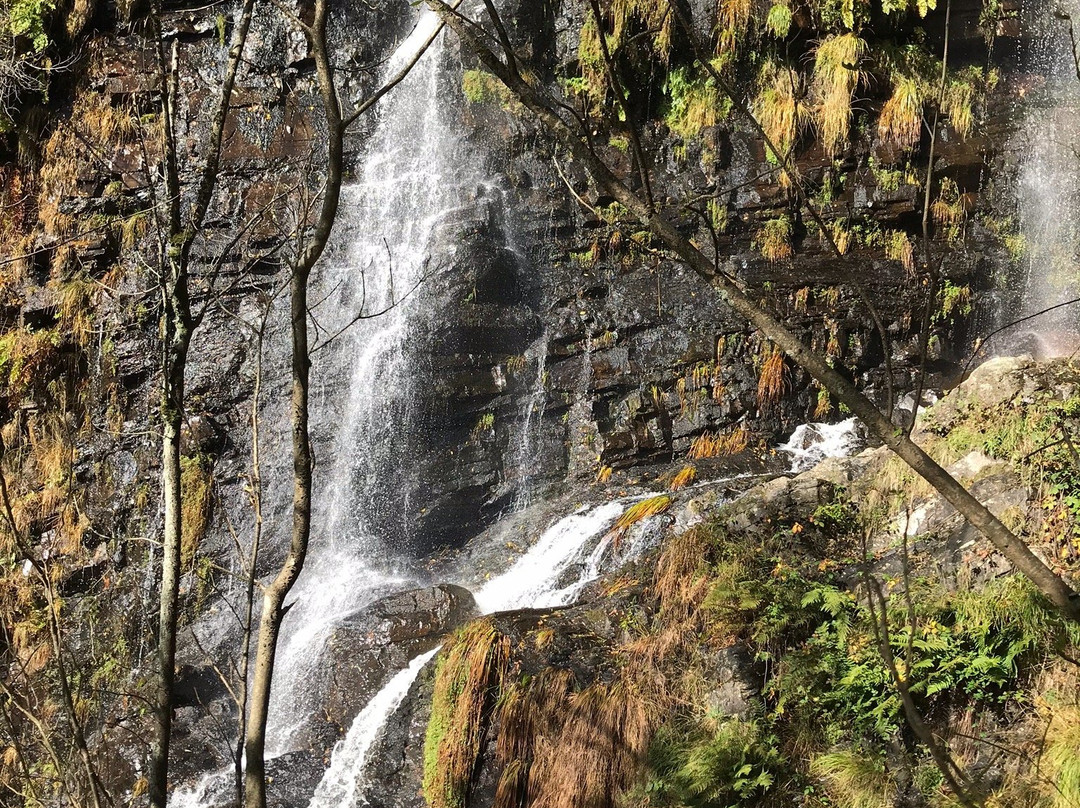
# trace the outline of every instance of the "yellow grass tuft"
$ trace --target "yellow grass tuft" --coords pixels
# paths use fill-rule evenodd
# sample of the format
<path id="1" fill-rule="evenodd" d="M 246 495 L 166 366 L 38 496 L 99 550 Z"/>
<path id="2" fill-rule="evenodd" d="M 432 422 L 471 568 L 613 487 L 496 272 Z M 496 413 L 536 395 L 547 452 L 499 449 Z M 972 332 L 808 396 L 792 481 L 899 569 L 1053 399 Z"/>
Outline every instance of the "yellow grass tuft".
<path id="1" fill-rule="evenodd" d="M 446 644 L 437 663 L 431 711 L 425 739 L 423 785 L 424 796 L 431 808 L 460 808 L 464 803 L 485 730 L 485 718 L 490 709 L 493 695 L 500 687 L 509 657 L 510 641 L 498 631 L 490 620 L 478 620 L 460 629 Z"/>
<path id="2" fill-rule="evenodd" d="M 1080 746 L 1080 710 L 1075 706 L 1062 706 L 1054 709 L 1046 736 L 1046 746 L 1043 758 L 1044 763 L 1053 781 L 1044 787 L 1050 800 L 1050 808 L 1063 808 L 1080 805 L 1080 757 L 1076 754 Z"/>
<path id="3" fill-rule="evenodd" d="M 829 156 L 836 156 L 849 138 L 853 95 L 858 87 L 865 79 L 865 73 L 859 68 L 867 52 L 867 43 L 853 32 L 830 36 L 821 42 L 816 49 L 811 87 L 814 104 L 814 115 L 823 148 Z"/>
<path id="4" fill-rule="evenodd" d="M 836 804 L 851 808 L 891 808 L 896 790 L 895 783 L 887 771 L 883 760 L 865 751 L 845 750 L 818 756 L 811 762 L 810 771 L 822 780 L 827 792 Z"/>
<path id="5" fill-rule="evenodd" d="M 753 14 L 754 0 L 719 0 L 717 23 L 718 28 L 730 32 L 735 35 L 741 35 L 748 31 Z"/>
<path id="6" fill-rule="evenodd" d="M 698 436 L 691 444 L 687 457 L 690 460 L 730 456 L 738 454 L 746 449 L 749 443 L 749 432 L 742 426 L 728 433 L 711 433 L 707 431 Z"/>
<path id="7" fill-rule="evenodd" d="M 915 259 L 914 246 L 908 235 L 902 231 L 896 230 L 890 230 L 885 235 L 885 249 L 886 257 L 890 260 L 895 260 L 900 262 L 909 276 L 914 277 L 915 273 Z"/>
<path id="8" fill-rule="evenodd" d="M 614 530 L 623 531 L 640 521 L 668 510 L 672 502 L 671 496 L 663 495 L 657 495 L 640 501 L 630 506 L 619 518 L 615 524 Z"/>
<path id="9" fill-rule="evenodd" d="M 184 567 L 191 566 L 202 540 L 205 536 L 209 525 L 212 501 L 212 487 L 213 481 L 209 460 L 202 456 L 181 457 L 181 492 L 182 502 L 181 509 L 182 529 L 181 556 Z"/>
<path id="10" fill-rule="evenodd" d="M 878 122 L 878 134 L 883 141 L 897 148 L 908 150 L 918 145 L 922 132 L 922 117 L 923 99 L 918 84 L 914 79 L 904 76 L 898 76 L 893 86 L 893 92 L 882 108 Z"/>
<path id="11" fill-rule="evenodd" d="M 970 135 L 974 123 L 973 106 L 976 93 L 975 87 L 969 82 L 959 79 L 948 82 L 942 100 L 942 110 L 949 118 L 954 128 L 963 140 Z"/>
<path id="12" fill-rule="evenodd" d="M 801 76 L 786 66 L 768 60 L 759 73 L 757 93 L 751 105 L 752 112 L 768 138 L 780 153 L 775 155 L 766 145 L 766 156 L 771 161 L 782 164 L 793 148 L 799 135 L 806 123 L 806 113 L 798 103 L 798 98 L 803 94 Z M 790 184 L 790 178 L 785 169 L 779 176 L 780 184 L 785 187 Z"/>
<path id="13" fill-rule="evenodd" d="M 670 483 L 669 490 L 673 492 L 680 490 L 693 482 L 696 477 L 696 471 L 693 466 L 687 465 L 676 474 Z"/>
<path id="14" fill-rule="evenodd" d="M 852 241 L 852 233 L 845 220 L 839 219 L 831 223 L 829 230 L 832 240 L 835 245 L 837 250 L 841 255 L 845 255 L 849 252 Z"/>

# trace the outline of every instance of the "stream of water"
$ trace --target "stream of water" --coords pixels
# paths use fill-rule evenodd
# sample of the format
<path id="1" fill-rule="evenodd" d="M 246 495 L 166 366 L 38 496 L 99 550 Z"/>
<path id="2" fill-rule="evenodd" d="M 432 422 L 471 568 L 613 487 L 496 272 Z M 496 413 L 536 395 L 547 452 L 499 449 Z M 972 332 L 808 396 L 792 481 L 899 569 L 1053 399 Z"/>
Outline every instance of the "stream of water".
<path id="1" fill-rule="evenodd" d="M 652 494 L 643 494 L 592 506 L 585 506 L 553 523 L 540 537 L 505 573 L 491 579 L 475 592 L 475 600 L 482 615 L 523 608 L 554 608 L 572 604 L 587 584 L 599 578 L 605 571 L 615 569 L 639 557 L 653 546 L 652 532 L 638 529 L 620 546 L 614 545 L 612 527 L 629 505 Z M 369 785 L 367 752 L 384 731 L 387 724 L 434 651 L 416 657 L 407 668 L 395 675 L 371 700 L 355 720 L 346 737 L 334 748 L 330 764 L 310 803 L 308 808 L 352 808 L 365 805 L 365 788 Z M 791 471 L 798 472 L 827 457 L 847 456 L 860 444 L 853 418 L 838 424 L 808 424 L 798 427 L 791 439 L 779 448 L 791 455 Z M 713 481 L 703 486 L 725 482 Z"/>
<path id="2" fill-rule="evenodd" d="M 1019 239 L 1014 245 L 1021 267 L 1020 287 L 1012 296 L 1014 302 L 1001 313 L 1001 324 L 1033 315 L 1080 296 L 1080 274 L 1076 269 L 1080 245 L 1080 82 L 1077 76 L 1067 24 L 1057 13 L 1060 8 L 1080 22 L 1080 1 L 1068 0 L 1050 4 L 1039 0 L 1026 3 L 1022 13 L 1026 34 L 1021 55 L 1021 85 L 1018 90 L 1019 123 L 1008 148 L 1019 156 L 1015 195 Z M 996 338 L 995 352 L 1007 354 L 1028 351 L 1041 358 L 1070 353 L 1079 346 L 1080 306 L 1072 305 L 1039 314 Z"/>
<path id="3" fill-rule="evenodd" d="M 329 460 L 315 478 L 322 495 L 314 519 L 311 553 L 290 602 L 296 604 L 284 622 L 268 734 L 268 752 L 274 756 L 295 749 L 297 731 L 308 721 L 321 693 L 310 685 L 320 674 L 320 650 L 336 623 L 382 595 L 414 585 L 418 576 L 397 544 L 405 539 L 413 504 L 395 477 L 407 463 L 400 438 L 411 428 L 412 372 L 407 329 L 428 299 L 408 294 L 429 272 L 430 241 L 439 224 L 463 205 L 462 189 L 476 174 L 439 93 L 443 52 L 441 35 L 400 85 L 383 100 L 355 182 L 345 188 L 335 241 L 345 245 L 320 278 L 325 299 L 315 313 L 324 335 L 346 329 L 317 360 L 313 374 L 327 385 L 316 400 L 313 433 L 324 438 L 321 455 Z M 436 30 L 437 17 L 426 11 L 385 67 L 385 76 L 394 75 Z M 390 310 L 373 319 L 353 322 L 357 315 Z"/>

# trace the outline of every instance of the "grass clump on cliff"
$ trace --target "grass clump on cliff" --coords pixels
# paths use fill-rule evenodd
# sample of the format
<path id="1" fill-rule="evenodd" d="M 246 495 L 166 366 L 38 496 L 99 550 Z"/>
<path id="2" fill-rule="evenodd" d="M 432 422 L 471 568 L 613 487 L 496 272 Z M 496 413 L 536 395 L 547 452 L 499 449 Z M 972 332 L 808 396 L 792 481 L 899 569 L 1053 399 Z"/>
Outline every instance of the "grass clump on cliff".
<path id="1" fill-rule="evenodd" d="M 205 455 L 181 456 L 181 516 L 182 524 L 181 555 L 182 563 L 185 568 L 191 567 L 199 547 L 208 529 L 211 515 L 213 478 L 209 459 Z"/>
<path id="2" fill-rule="evenodd" d="M 509 653 L 509 644 L 490 620 L 480 620 L 469 624 L 455 633 L 443 649 L 437 663 L 431 713 L 425 738 L 424 751 L 423 794 L 431 808 L 460 808 L 464 805 L 483 736 L 484 722 L 504 675 Z"/>
<path id="3" fill-rule="evenodd" d="M 867 79 L 862 64 L 867 52 L 867 42 L 853 32 L 847 32 L 828 37 L 819 44 L 815 53 L 811 90 L 814 100 L 813 111 L 821 142 L 826 154 L 832 156 L 839 154 L 849 138 L 852 113 L 852 100 L 857 87 Z"/>
<path id="4" fill-rule="evenodd" d="M 763 65 L 757 80 L 758 90 L 751 104 L 751 110 L 768 138 L 780 153 L 776 154 L 766 145 L 766 157 L 771 162 L 780 164 L 786 160 L 806 122 L 806 110 L 797 102 L 803 92 L 801 76 L 789 67 L 770 60 Z M 785 171 L 780 173 L 779 182 L 785 187 L 791 183 Z"/>
<path id="5" fill-rule="evenodd" d="M 765 222 L 763 226 L 756 232 L 754 239 L 754 245 L 766 260 L 772 262 L 778 262 L 791 258 L 795 253 L 792 245 L 793 227 L 791 217 L 784 215 Z"/>
<path id="6" fill-rule="evenodd" d="M 687 459 L 692 460 L 731 456 L 745 451 L 749 444 L 750 435 L 744 426 L 740 426 L 729 432 L 704 432 L 692 441 L 687 454 Z"/>
<path id="7" fill-rule="evenodd" d="M 765 410 L 773 407 L 780 401 L 786 386 L 786 369 L 784 355 L 779 349 L 774 347 L 769 351 L 760 368 L 757 387 L 757 400 L 760 409 Z"/>
<path id="8" fill-rule="evenodd" d="M 721 91 L 712 78 L 703 76 L 690 68 L 680 67 L 674 69 L 668 76 L 666 87 L 668 104 L 665 120 L 671 133 L 686 142 L 696 137 L 706 128 L 716 126 L 729 115 L 731 102 Z"/>
<path id="9" fill-rule="evenodd" d="M 882 108 L 878 122 L 878 133 L 883 141 L 900 149 L 911 149 L 918 145 L 922 135 L 922 117 L 923 99 L 918 82 L 913 78 L 901 75 L 896 78 L 891 95 Z"/>

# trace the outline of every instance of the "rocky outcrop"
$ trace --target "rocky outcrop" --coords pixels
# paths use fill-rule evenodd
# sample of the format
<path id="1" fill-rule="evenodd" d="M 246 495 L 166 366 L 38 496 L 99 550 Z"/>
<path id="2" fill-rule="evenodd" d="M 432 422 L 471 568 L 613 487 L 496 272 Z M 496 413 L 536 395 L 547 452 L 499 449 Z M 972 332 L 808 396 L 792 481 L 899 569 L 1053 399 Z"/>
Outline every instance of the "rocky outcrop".
<path id="1" fill-rule="evenodd" d="M 462 97 L 460 71 L 477 67 L 451 44 L 441 91 L 487 174 L 433 235 L 429 262 L 446 270 L 418 293 L 425 315 L 408 324 L 409 398 L 392 446 L 398 461 L 358 497 L 376 501 L 370 526 L 395 551 L 425 558 L 462 545 L 479 581 L 535 537 L 537 525 L 599 477 L 613 492 L 677 469 L 695 438 L 736 432 L 753 458 L 798 422 L 838 415 L 800 370 L 781 362 L 781 396 L 761 401 L 757 378 L 771 348 L 678 263 L 640 240 L 636 227 L 604 212 L 610 200 L 594 198 L 580 166 L 566 163 L 531 119 L 497 101 Z M 60 559 L 58 588 L 74 618 L 72 650 L 122 680 L 98 681 L 103 693 L 136 691 L 153 642 L 153 543 L 160 531 L 154 422 L 159 348 L 152 207 L 157 155 L 119 120 L 131 110 L 141 125 L 155 125 L 157 61 L 137 24 L 138 3 L 96 8 L 81 57 L 57 84 L 48 104 L 44 151 L 23 167 L 4 166 L 5 186 L 32 188 L 10 208 L 29 258 L 0 301 L 0 318 L 7 333 L 49 334 L 28 382 L 4 403 L 4 417 L 35 451 L 65 429 L 69 487 L 76 506 L 34 518 L 28 529 L 34 549 Z M 725 121 L 686 143 L 652 113 L 642 128 L 659 198 L 718 198 L 727 224 L 714 243 L 725 267 L 880 402 L 908 387 L 914 372 L 923 293 L 898 262 L 857 241 L 845 262 L 837 261 L 802 222 L 796 222 L 793 260 L 768 261 L 755 244 L 756 232 L 791 200 L 763 175 L 769 164 L 756 133 L 739 121 Z M 270 254 L 275 228 L 259 224 L 226 256 L 217 287 L 196 283 L 195 305 L 209 304 L 192 346 L 184 452 L 209 492 L 199 515 L 207 524 L 191 553 L 182 590 L 188 620 L 214 609 L 232 574 L 246 572 L 233 547 L 251 534 L 250 427 L 257 359 L 251 332 L 282 280 Z M 196 266 L 206 271 L 233 231 L 307 171 L 310 146 L 320 138 L 307 44 L 284 20 L 266 13 L 256 20 L 226 137 L 220 184 Z M 311 734 L 310 749 L 276 763 L 284 803 L 296 803 L 322 767 L 325 751 L 384 679 L 473 613 L 469 593 L 444 586 L 390 598 L 340 626 L 333 638 L 325 724 Z M 603 613 L 600 587 L 592 587 L 590 605 L 502 619 L 498 627 L 520 647 L 534 641 L 542 621 L 554 638 L 550 647 L 522 652 L 522 671 L 569 665 L 580 688 L 611 675 L 609 654 L 641 610 L 624 598 Z M 265 543 L 258 572 L 269 572 L 283 551 L 289 508 L 283 314 L 275 309 L 269 317 L 262 385 Z M 189 779 L 226 761 L 232 749 L 212 739 L 236 716 L 194 633 L 188 635 L 178 690 L 178 779 Z M 188 169 L 198 163 L 225 36 L 215 12 L 167 3 L 163 28 L 179 47 L 184 102 L 179 122 Z M 897 186 L 870 165 L 882 146 L 864 131 L 842 157 L 844 185 L 825 205 L 826 215 L 863 218 L 883 230 L 914 232 L 922 201 L 914 185 Z M 408 4 L 336 4 L 333 48 L 347 101 L 372 89 L 379 65 L 413 20 Z M 512 35 L 525 51 L 543 57 L 543 80 L 554 83 L 574 65 L 586 5 L 568 2 L 504 4 Z M 756 538 L 755 526 L 812 509 L 875 468 L 866 457 L 805 477 L 775 481 L 732 510 L 729 526 Z M 415 803 L 427 678 L 418 685 L 381 751 L 386 806 Z M 141 769 L 131 737 L 143 731 L 134 701 L 108 696 L 94 741 L 104 758 L 121 749 L 110 785 L 120 794 L 135 788 Z M 710 657 L 711 705 L 739 716 L 756 697 L 743 647 L 729 644 Z M 938 172 L 959 184 L 968 214 L 986 206 L 978 184 L 993 145 L 986 138 L 940 143 Z M 964 242 L 953 247 L 943 271 L 954 285 L 975 287 L 1004 260 L 998 240 L 974 222 Z M 923 504 L 917 534 L 945 535 L 957 578 L 984 549 L 938 503 Z M 956 314 L 933 321 L 931 383 L 946 381 L 965 345 L 965 317 Z M 969 453 L 966 466 L 975 485 L 1005 513 L 1026 508 L 1013 477 Z M 674 513 L 681 530 L 712 518 L 720 492 L 698 492 Z M 833 167 L 818 149 L 807 149 L 798 170 L 818 185 Z M 967 59 L 981 60 L 967 2 L 957 12 Z M 46 475 L 25 485 L 29 513 L 58 490 Z M 315 437 L 321 471 L 332 461 L 333 412 Z M 486 532 L 528 496 L 548 508 Z M 877 303 L 889 337 L 884 342 L 863 304 L 862 292 Z M 711 238 L 699 218 L 687 214 L 678 225 L 704 243 Z M 372 123 L 362 120 L 348 148 L 360 160 Z M 710 31 L 713 5 L 694 2 L 692 13 Z M 352 379 L 326 380 L 329 398 Z M 477 537 L 499 542 L 498 551 L 468 543 Z M 72 301 L 86 309 L 91 325 L 73 316 Z M 219 637 L 211 653 L 227 653 L 230 640 Z M 985 576 L 1002 569 L 984 557 Z M 494 789 L 489 766 L 481 792 Z M 107 123 L 126 133 L 109 139 Z"/>
<path id="2" fill-rule="evenodd" d="M 325 720 L 345 730 L 349 727 L 359 711 L 390 676 L 406 667 L 411 660 L 440 643 L 443 637 L 475 615 L 476 609 L 471 593 L 459 586 L 441 584 L 428 589 L 414 590 L 388 596 L 377 601 L 358 615 L 351 616 L 335 626 L 327 642 L 326 655 L 331 661 L 328 688 L 322 713 Z"/>

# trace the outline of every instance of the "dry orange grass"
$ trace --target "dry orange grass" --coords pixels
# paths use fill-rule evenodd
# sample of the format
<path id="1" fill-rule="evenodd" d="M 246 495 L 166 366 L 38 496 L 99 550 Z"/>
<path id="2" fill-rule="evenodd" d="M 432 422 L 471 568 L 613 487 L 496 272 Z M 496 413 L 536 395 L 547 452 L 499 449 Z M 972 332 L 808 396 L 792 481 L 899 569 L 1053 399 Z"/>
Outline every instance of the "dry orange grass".
<path id="1" fill-rule="evenodd" d="M 663 495 L 657 495 L 640 501 L 628 507 L 615 523 L 615 531 L 623 531 L 640 521 L 668 510 L 672 502 L 671 496 Z"/>
<path id="2" fill-rule="evenodd" d="M 828 389 L 822 388 L 818 393 L 814 410 L 812 416 L 813 420 L 821 420 L 827 417 L 831 411 L 831 401 Z"/>
<path id="3" fill-rule="evenodd" d="M 490 620 L 480 620 L 469 624 L 457 632 L 444 648 L 438 663 L 433 691 L 431 716 L 425 741 L 423 791 L 431 808 L 457 808 L 464 803 L 485 730 L 484 715 L 489 708 L 492 695 L 498 691 L 507 666 L 510 648 L 509 640 L 498 631 Z"/>
<path id="4" fill-rule="evenodd" d="M 665 545 L 654 572 L 653 592 L 658 602 L 661 616 L 667 618 L 674 616 L 683 621 L 695 612 L 705 593 L 701 586 L 705 579 L 703 572 L 708 549 L 707 535 L 701 529 L 691 529 L 669 540 Z"/>
<path id="5" fill-rule="evenodd" d="M 759 407 L 764 410 L 775 406 L 782 398 L 786 385 L 787 372 L 783 353 L 774 348 L 768 355 L 763 363 L 759 374 L 757 390 L 757 396 Z"/>
<path id="6" fill-rule="evenodd" d="M 687 465 L 673 477 L 668 489 L 673 492 L 680 490 L 693 482 L 696 477 L 696 470 L 693 466 Z"/>
<path id="7" fill-rule="evenodd" d="M 689 460 L 731 456 L 738 454 L 746 449 L 749 443 L 749 432 L 741 426 L 731 432 L 727 433 L 717 433 L 704 432 L 693 440 L 687 455 Z"/>

